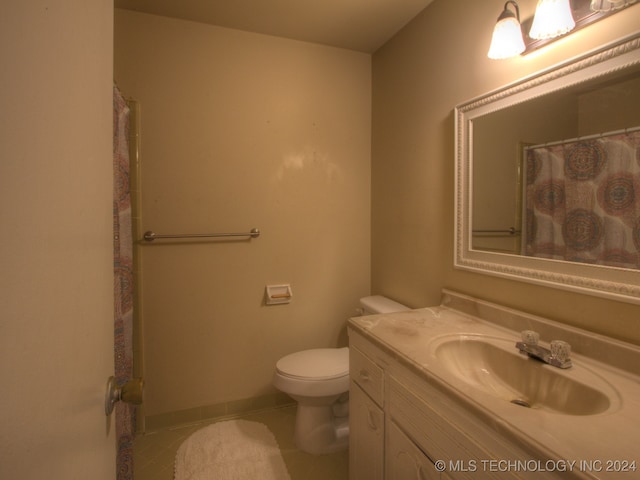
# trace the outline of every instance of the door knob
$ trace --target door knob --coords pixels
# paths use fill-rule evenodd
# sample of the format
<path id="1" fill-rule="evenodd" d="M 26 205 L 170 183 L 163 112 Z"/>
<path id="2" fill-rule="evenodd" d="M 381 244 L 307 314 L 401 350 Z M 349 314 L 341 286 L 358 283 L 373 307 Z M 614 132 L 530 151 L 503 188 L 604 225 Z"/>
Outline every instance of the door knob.
<path id="1" fill-rule="evenodd" d="M 137 405 L 141 404 L 143 399 L 144 381 L 142 378 L 135 378 L 130 380 L 122 386 L 117 385 L 115 379 L 112 375 L 108 380 L 105 398 L 105 413 L 108 417 L 112 412 L 116 402 L 120 401 Z"/>

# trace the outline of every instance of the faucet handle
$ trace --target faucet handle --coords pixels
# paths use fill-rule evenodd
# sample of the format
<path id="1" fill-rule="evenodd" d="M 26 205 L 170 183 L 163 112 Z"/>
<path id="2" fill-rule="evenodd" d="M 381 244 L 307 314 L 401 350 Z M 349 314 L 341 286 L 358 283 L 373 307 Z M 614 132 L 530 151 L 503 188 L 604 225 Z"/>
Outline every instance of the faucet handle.
<path id="1" fill-rule="evenodd" d="M 571 347 L 569 343 L 559 340 L 553 340 L 550 344 L 550 348 L 552 357 L 563 363 L 568 361 L 570 357 Z"/>
<path id="2" fill-rule="evenodd" d="M 532 346 L 534 346 L 538 344 L 540 336 L 537 332 L 530 330 L 523 330 L 521 333 L 522 342 L 527 345 Z"/>

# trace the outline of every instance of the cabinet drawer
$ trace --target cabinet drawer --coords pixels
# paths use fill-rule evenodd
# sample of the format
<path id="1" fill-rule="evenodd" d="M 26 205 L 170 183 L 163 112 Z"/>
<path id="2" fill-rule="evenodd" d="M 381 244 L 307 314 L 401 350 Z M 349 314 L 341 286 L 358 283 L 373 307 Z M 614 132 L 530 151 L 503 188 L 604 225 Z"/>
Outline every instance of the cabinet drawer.
<path id="1" fill-rule="evenodd" d="M 350 351 L 350 378 L 366 392 L 379 406 L 383 406 L 384 390 L 384 371 L 374 362 L 357 348 L 351 346 Z"/>

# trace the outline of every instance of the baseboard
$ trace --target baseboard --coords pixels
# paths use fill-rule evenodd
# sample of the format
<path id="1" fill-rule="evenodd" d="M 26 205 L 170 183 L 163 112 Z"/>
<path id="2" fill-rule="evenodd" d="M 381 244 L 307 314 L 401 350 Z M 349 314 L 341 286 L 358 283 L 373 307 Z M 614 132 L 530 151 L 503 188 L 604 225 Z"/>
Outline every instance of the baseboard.
<path id="1" fill-rule="evenodd" d="M 145 434 L 151 432 L 187 424 L 198 423 L 202 421 L 225 417 L 231 417 L 262 410 L 287 406 L 295 404 L 295 400 L 283 393 L 280 392 L 266 395 L 216 404 L 175 411 L 154 415 L 145 416 L 144 421 Z"/>

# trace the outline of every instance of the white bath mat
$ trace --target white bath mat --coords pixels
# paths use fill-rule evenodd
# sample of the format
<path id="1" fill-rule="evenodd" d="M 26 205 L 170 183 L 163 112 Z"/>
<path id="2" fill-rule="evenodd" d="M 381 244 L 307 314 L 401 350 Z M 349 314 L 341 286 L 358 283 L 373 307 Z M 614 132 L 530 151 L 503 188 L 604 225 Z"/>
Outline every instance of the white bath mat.
<path id="1" fill-rule="evenodd" d="M 177 451 L 174 480 L 291 480 L 274 436 L 264 424 L 242 420 L 232 420 L 213 424 L 196 432 L 186 439 Z"/>

